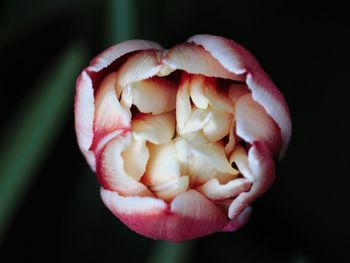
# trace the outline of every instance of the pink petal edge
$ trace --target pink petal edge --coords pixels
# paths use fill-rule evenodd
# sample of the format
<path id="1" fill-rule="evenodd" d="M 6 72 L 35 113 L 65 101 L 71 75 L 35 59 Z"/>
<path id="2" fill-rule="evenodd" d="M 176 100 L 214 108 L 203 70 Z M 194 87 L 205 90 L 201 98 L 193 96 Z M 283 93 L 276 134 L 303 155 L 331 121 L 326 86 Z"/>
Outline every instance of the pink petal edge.
<path id="1" fill-rule="evenodd" d="M 249 150 L 248 155 L 248 159 L 251 172 L 252 176 L 252 185 L 251 189 L 247 192 L 242 193 L 235 199 L 234 199 L 229 208 L 228 215 L 229 218 L 233 219 L 239 216 L 246 207 L 254 201 L 266 191 L 271 185 L 275 178 L 275 165 L 270 153 L 269 149 L 262 143 L 258 142 L 253 142 L 252 146 Z"/>
<path id="2" fill-rule="evenodd" d="M 94 72 L 98 72 L 104 68 L 108 67 L 111 63 L 120 57 L 128 53 L 139 50 L 144 50 L 151 49 L 160 50 L 163 48 L 159 44 L 151 41 L 145 40 L 129 40 L 117 44 L 105 50 L 93 59 L 88 67 L 88 71 Z"/>
<path id="3" fill-rule="evenodd" d="M 232 232 L 237 230 L 242 227 L 249 221 L 252 211 L 252 207 L 250 206 L 248 206 L 236 217 L 230 220 L 225 226 L 222 230 L 222 232 Z"/>
<path id="4" fill-rule="evenodd" d="M 280 159 L 284 155 L 289 143 L 291 135 L 291 122 L 288 108 L 283 96 L 264 71 L 252 54 L 240 45 L 232 40 L 217 36 L 209 35 L 195 35 L 188 39 L 188 41 L 202 46 L 228 70 L 238 75 L 246 73 L 247 74 L 246 81 L 247 85 L 252 92 L 253 99 L 263 106 L 268 113 L 279 126 L 281 130 L 282 144 L 279 154 Z"/>
<path id="5" fill-rule="evenodd" d="M 85 157 L 92 170 L 96 172 L 96 162 L 95 157 L 93 152 L 89 150 L 93 140 L 93 134 L 94 112 L 94 94 L 92 86 L 92 82 L 85 70 L 79 75 L 76 84 L 75 109 L 75 128 L 77 137 L 78 145 L 81 151 Z"/>
<path id="6" fill-rule="evenodd" d="M 97 72 L 109 66 L 113 61 L 126 54 L 138 50 L 154 49 L 159 50 L 163 49 L 160 45 L 154 42 L 143 40 L 131 40 L 129 41 L 122 42 L 107 49 L 93 59 L 88 67 L 83 70 L 77 79 L 76 85 L 75 108 L 75 128 L 77 137 L 78 145 L 85 157 L 92 170 L 96 171 L 96 162 L 94 154 L 89 150 L 93 140 L 94 105 L 94 89 L 89 72 Z"/>
<path id="7" fill-rule="evenodd" d="M 281 135 L 280 128 L 272 118 L 259 103 L 258 103 L 252 98 L 251 94 L 245 94 L 238 99 L 235 105 L 236 129 L 237 135 L 245 141 L 252 144 L 255 140 L 265 144 L 269 149 L 273 158 L 277 155 L 279 150 L 281 146 Z"/>
<path id="8" fill-rule="evenodd" d="M 178 196 L 169 204 L 160 199 L 149 197 L 123 197 L 114 192 L 101 188 L 101 195 L 104 203 L 110 210 L 117 217 L 132 230 L 138 233 L 153 239 L 169 240 L 175 242 L 180 242 L 186 240 L 192 239 L 207 235 L 223 230 L 228 222 L 226 215 L 210 201 L 193 189 Z"/>

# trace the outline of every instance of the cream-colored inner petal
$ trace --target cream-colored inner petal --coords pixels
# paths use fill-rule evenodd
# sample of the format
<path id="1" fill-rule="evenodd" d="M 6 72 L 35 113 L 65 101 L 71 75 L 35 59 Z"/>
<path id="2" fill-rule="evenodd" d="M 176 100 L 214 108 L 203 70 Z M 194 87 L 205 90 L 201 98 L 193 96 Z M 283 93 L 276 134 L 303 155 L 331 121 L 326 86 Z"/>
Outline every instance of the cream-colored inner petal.
<path id="1" fill-rule="evenodd" d="M 158 66 L 159 55 L 150 52 L 133 55 L 119 70 L 111 76 L 115 78 L 115 93 L 108 92 L 109 96 L 114 96 L 115 107 L 119 107 L 124 116 L 132 118 L 130 131 L 131 138 L 121 151 L 119 163 L 123 165 L 123 178 L 129 177 L 131 182 L 142 184 L 154 195 L 166 201 L 170 201 L 180 194 L 192 189 L 196 189 L 208 198 L 216 201 L 233 198 L 242 192 L 249 190 L 251 175 L 245 150 L 239 143 L 235 130 L 235 104 L 241 96 L 246 95 L 249 91 L 244 84 L 234 83 L 224 88 L 220 86 L 219 82 L 216 78 L 182 72 L 180 80 L 175 77 L 167 77 L 167 73 L 172 75 L 174 70 L 163 66 Z M 112 98 L 108 105 L 103 105 L 101 99 L 97 104 L 97 112 L 108 112 L 108 106 L 113 105 Z M 128 195 L 128 189 L 122 191 L 116 187 L 121 194 Z M 133 77 L 137 73 L 144 77 Z"/>

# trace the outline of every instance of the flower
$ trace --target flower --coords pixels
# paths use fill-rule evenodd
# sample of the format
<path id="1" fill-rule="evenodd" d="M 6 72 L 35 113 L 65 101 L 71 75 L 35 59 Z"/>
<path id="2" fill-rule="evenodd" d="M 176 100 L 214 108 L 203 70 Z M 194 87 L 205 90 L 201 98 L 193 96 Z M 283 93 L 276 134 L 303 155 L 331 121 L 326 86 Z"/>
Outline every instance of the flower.
<path id="1" fill-rule="evenodd" d="M 126 41 L 111 47 L 96 57 L 77 79 L 75 105 L 75 125 L 79 147 L 93 170 L 96 171 L 101 187 L 102 200 L 112 213 L 133 230 L 147 237 L 178 242 L 203 236 L 220 231 L 234 231 L 246 223 L 251 212 L 250 204 L 270 187 L 275 178 L 275 161 L 283 156 L 287 148 L 291 133 L 291 123 L 288 108 L 283 97 L 253 56 L 243 47 L 231 40 L 211 35 L 195 35 L 187 41 L 168 50 L 153 42 L 141 40 Z"/>

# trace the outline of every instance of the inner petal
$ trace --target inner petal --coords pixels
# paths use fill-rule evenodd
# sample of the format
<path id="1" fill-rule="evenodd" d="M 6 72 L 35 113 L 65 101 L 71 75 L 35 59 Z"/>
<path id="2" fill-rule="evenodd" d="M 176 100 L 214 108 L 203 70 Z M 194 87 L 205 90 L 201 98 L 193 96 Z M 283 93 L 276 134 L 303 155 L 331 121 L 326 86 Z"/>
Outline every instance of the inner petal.
<path id="1" fill-rule="evenodd" d="M 157 144 L 167 143 L 170 142 L 174 135 L 175 131 L 175 111 L 158 115 L 144 114 L 138 114 L 134 119 L 132 125 L 133 137 L 137 140 L 146 140 L 152 143 Z"/>
<path id="2" fill-rule="evenodd" d="M 131 176 L 136 180 L 139 181 L 145 172 L 147 160 L 149 159 L 149 151 L 145 140 L 132 140 L 132 141 L 126 148 L 122 153 L 122 157 L 124 161 L 124 168 L 127 174 Z M 133 157 L 137 156 L 137 158 Z"/>
<path id="3" fill-rule="evenodd" d="M 218 178 L 221 182 L 225 182 L 236 177 L 238 173 L 228 162 L 223 149 L 221 145 L 207 141 L 203 135 L 194 133 L 188 135 L 176 138 L 175 145 L 178 157 L 181 167 L 181 173 L 190 175 L 191 185 L 199 185 L 204 183 L 211 178 Z"/>
<path id="4" fill-rule="evenodd" d="M 215 111 L 211 111 L 211 115 L 210 118 L 203 128 L 203 132 L 206 137 L 212 142 L 221 140 L 224 137 L 230 133 L 230 130 L 232 126 L 233 120 L 233 114 L 225 112 Z"/>
<path id="5" fill-rule="evenodd" d="M 117 73 L 117 77 L 115 85 L 116 93 L 119 98 L 124 88 L 128 86 L 131 83 L 143 80 L 151 77 L 157 74 L 161 67 L 159 63 L 159 59 L 157 55 L 157 51 L 153 50 L 145 50 L 147 51 L 138 52 L 135 54 L 133 54 L 119 70 Z"/>
<path id="6" fill-rule="evenodd" d="M 128 127 L 130 122 L 131 117 L 128 113 L 120 104 L 115 93 L 114 86 L 116 77 L 116 73 L 112 73 L 107 76 L 101 84 L 97 92 L 95 102 L 95 121 L 94 125 L 95 135 L 103 132 L 107 133 L 111 132 Z"/>
<path id="7" fill-rule="evenodd" d="M 147 164 L 147 168 L 146 173 L 143 179 L 143 181 L 146 185 L 151 186 L 176 180 L 180 177 L 180 169 L 179 164 L 177 159 L 175 146 L 173 142 L 169 142 L 169 143 L 157 145 L 153 144 L 149 144 L 150 156 L 149 160 Z"/>
<path id="8" fill-rule="evenodd" d="M 112 185 L 114 190 L 123 195 L 153 195 L 169 202 L 194 188 L 208 198 L 217 202 L 231 201 L 242 192 L 251 190 L 252 175 L 248 164 L 246 150 L 239 144 L 244 140 L 250 143 L 260 136 L 271 133 L 270 124 L 260 127 L 258 123 L 258 134 L 254 132 L 255 123 L 267 118 L 251 100 L 250 92 L 244 83 L 214 78 L 233 77 L 214 60 L 207 55 L 205 50 L 199 46 L 187 44 L 170 50 L 163 58 L 161 53 L 150 50 L 133 54 L 119 70 L 107 78 L 96 104 L 99 108 L 97 112 L 101 115 L 97 120 L 102 120 L 107 126 L 111 123 L 124 123 L 118 120 L 123 117 L 131 125 L 129 142 L 117 151 L 109 148 L 109 153 L 114 155 L 115 160 L 106 157 L 105 163 L 108 176 L 105 176 Z M 243 130 L 250 140 L 238 133 Z M 245 116 L 252 117 L 252 120 L 245 121 Z M 104 98 L 104 93 L 114 98 Z M 119 116 L 113 113 L 119 111 Z M 214 77 L 210 77 L 209 70 Z M 114 110 L 108 112 L 109 107 Z M 236 80 L 242 80 L 236 76 Z"/>
<path id="9" fill-rule="evenodd" d="M 190 94 L 191 98 L 196 106 L 200 108 L 208 108 L 209 106 L 214 109 L 220 111 L 232 113 L 234 112 L 234 106 L 231 100 L 228 95 L 224 91 L 220 91 L 215 78 L 211 78 L 200 75 L 195 75 L 191 77 L 190 90 Z"/>
<path id="10" fill-rule="evenodd" d="M 145 113 L 149 113 L 158 114 L 174 110 L 175 108 L 176 100 L 177 86 L 173 83 L 167 80 L 157 77 L 153 77 L 155 78 L 147 79 L 142 81 L 136 82 L 132 84 L 132 92 L 133 102 L 140 111 Z"/>
<path id="11" fill-rule="evenodd" d="M 251 184 L 252 183 L 248 180 L 244 178 L 240 178 L 238 179 L 232 180 L 224 184 L 220 184 L 219 180 L 217 178 L 209 179 L 206 183 L 196 189 L 202 193 L 209 198 L 213 200 L 219 200 L 226 199 L 234 197 L 238 195 L 242 192 L 246 191 L 250 188 Z"/>

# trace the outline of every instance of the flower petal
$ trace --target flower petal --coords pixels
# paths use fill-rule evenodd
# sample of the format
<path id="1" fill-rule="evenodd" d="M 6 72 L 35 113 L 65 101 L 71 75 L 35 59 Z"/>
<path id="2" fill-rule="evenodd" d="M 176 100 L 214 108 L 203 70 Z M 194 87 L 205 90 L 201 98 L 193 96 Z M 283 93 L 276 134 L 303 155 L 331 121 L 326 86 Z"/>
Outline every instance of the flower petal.
<path id="1" fill-rule="evenodd" d="M 156 50 L 147 50 L 143 51 L 140 51 L 136 53 L 129 57 L 127 61 L 121 66 L 117 73 L 118 75 L 115 87 L 118 98 L 121 94 L 124 88 L 126 88 L 130 83 L 136 82 L 155 76 L 159 71 L 161 67 L 158 55 Z"/>
<path id="2" fill-rule="evenodd" d="M 229 88 L 229 96 L 231 100 L 235 105 L 236 103 L 240 97 L 248 93 L 250 93 L 250 90 L 248 89 L 246 84 L 242 83 L 233 83 L 235 84 L 231 84 Z"/>
<path id="3" fill-rule="evenodd" d="M 96 169 L 96 161 L 93 152 L 89 150 L 93 140 L 93 133 L 94 111 L 94 93 L 91 80 L 88 74 L 84 70 L 78 78 L 76 84 L 75 109 L 75 129 L 76 131 L 78 144 L 81 151 L 85 157 L 91 168 L 94 172 Z"/>
<path id="4" fill-rule="evenodd" d="M 147 146 L 146 145 L 146 141 L 142 140 L 132 140 L 132 141 L 121 154 L 122 158 L 124 161 L 124 168 L 126 173 L 131 176 L 136 180 L 139 181 L 144 174 L 146 169 L 146 165 L 149 158 L 149 151 Z"/>
<path id="5" fill-rule="evenodd" d="M 139 50 L 147 50 L 149 49 L 160 50 L 163 48 L 158 44 L 152 41 L 140 40 L 128 40 L 130 41 L 125 41 L 111 47 L 107 49 L 94 58 L 91 62 L 87 70 L 94 72 L 98 72 L 104 68 L 108 67 L 110 64 L 120 57 L 128 53 Z"/>
<path id="6" fill-rule="evenodd" d="M 143 181 L 147 186 L 152 186 L 169 181 L 175 180 L 180 177 L 180 169 L 179 164 L 177 160 L 177 153 L 173 142 L 168 142 L 170 143 L 157 145 L 151 144 L 149 146 L 150 154 L 150 158 L 147 164 L 147 170 L 145 176 L 143 177 Z"/>
<path id="7" fill-rule="evenodd" d="M 132 176 L 128 175 L 124 169 L 124 160 L 122 156 L 123 151 L 130 145 L 131 141 L 131 136 L 130 132 L 128 132 L 119 136 L 107 143 L 105 147 L 99 157 L 97 164 L 97 173 L 99 176 L 100 182 L 104 188 L 115 191 L 122 195 L 137 195 L 139 196 L 152 195 L 150 191 L 141 183 L 136 180 Z M 141 157 L 140 159 L 136 158 L 133 160 L 143 162 Z"/>
<path id="8" fill-rule="evenodd" d="M 176 121 L 178 132 L 185 128 L 185 126 L 188 120 L 191 115 L 192 110 L 189 91 L 190 77 L 185 75 L 184 75 L 182 79 L 177 93 L 176 102 Z"/>
<path id="9" fill-rule="evenodd" d="M 132 92 L 133 102 L 140 111 L 144 113 L 148 113 L 159 114 L 171 111 L 175 109 L 176 103 L 177 86 L 173 83 L 167 80 L 157 77 L 152 78 L 148 79 L 142 81 L 133 83 L 132 86 Z"/>
<path id="10" fill-rule="evenodd" d="M 138 114 L 134 119 L 132 125 L 133 137 L 137 140 L 147 140 L 154 144 L 162 144 L 170 142 L 174 136 L 175 132 L 175 111 L 158 115 L 142 114 Z"/>
<path id="11" fill-rule="evenodd" d="M 150 189 L 153 193 L 154 192 L 157 197 L 161 198 L 166 201 L 170 201 L 172 200 L 178 195 L 182 193 L 187 191 L 189 184 L 189 177 L 187 176 L 182 176 L 173 180 L 170 180 L 151 186 Z"/>
<path id="12" fill-rule="evenodd" d="M 208 181 L 204 184 L 197 188 L 196 190 L 200 192 L 210 199 L 213 200 L 220 200 L 234 197 L 245 191 L 249 190 L 251 183 L 248 179 L 242 178 L 234 179 L 224 184 L 220 184 L 219 180 L 217 178 L 213 178 Z"/>
<path id="13" fill-rule="evenodd" d="M 224 232 L 231 232 L 235 231 L 245 225 L 248 221 L 252 212 L 252 207 L 248 206 L 236 217 L 228 222 L 222 230 Z"/>
<path id="14" fill-rule="evenodd" d="M 232 102 L 228 95 L 223 92 L 221 92 L 219 87 L 216 82 L 216 79 L 202 76 L 203 75 L 195 75 L 191 77 L 190 86 L 190 93 L 191 99 L 198 108 L 207 109 L 209 105 L 213 109 L 220 111 L 232 113 L 234 112 L 234 107 Z"/>
<path id="15" fill-rule="evenodd" d="M 238 197 L 234 199 L 229 208 L 228 215 L 231 219 L 235 218 L 251 203 L 258 197 L 264 193 L 271 185 L 275 178 L 275 165 L 272 159 L 269 151 L 264 144 L 258 142 L 254 142 L 248 153 L 249 166 L 253 180 L 251 180 L 252 184 L 250 191 L 241 193 Z"/>
<path id="16" fill-rule="evenodd" d="M 174 47 L 167 52 L 163 58 L 162 62 L 172 68 L 186 71 L 187 73 L 196 74 L 200 74 L 211 77 L 217 77 L 229 79 L 241 80 L 243 76 L 238 76 L 234 73 L 230 72 L 226 69 L 207 51 L 202 47 L 198 45 L 189 43 L 183 43 Z"/>
<path id="17" fill-rule="evenodd" d="M 235 131 L 235 127 L 236 127 L 235 123 L 235 119 L 233 119 L 231 123 L 231 125 L 229 129 L 229 134 L 228 141 L 225 146 L 224 148 L 226 155 L 229 155 L 233 150 L 236 144 Z"/>
<path id="18" fill-rule="evenodd" d="M 283 157 L 287 149 L 290 140 L 292 127 L 289 111 L 286 103 L 283 96 L 277 89 L 267 76 L 261 71 L 254 74 L 247 74 L 247 82 L 248 86 L 252 91 L 252 96 L 254 100 L 260 103 L 271 117 L 273 118 L 280 128 L 281 132 L 282 145 L 281 146 L 279 157 Z"/>
<path id="19" fill-rule="evenodd" d="M 249 143 L 253 143 L 255 141 L 259 141 L 266 144 L 266 145 L 273 155 L 277 154 L 281 143 L 280 130 L 276 123 L 274 121 L 266 112 L 262 106 L 253 100 L 250 94 L 246 94 L 239 98 L 236 104 L 236 134 Z"/>
<path id="20" fill-rule="evenodd" d="M 161 50 L 162 48 L 160 45 L 154 42 L 142 40 L 131 40 L 120 43 L 109 48 L 101 53 L 93 59 L 88 67 L 84 69 L 78 78 L 76 84 L 75 111 L 75 124 L 78 142 L 79 147 L 86 158 L 93 171 L 96 171 L 96 161 L 94 155 L 89 149 L 93 142 L 93 135 L 94 109 L 95 111 L 94 102 L 94 91 L 93 82 L 90 76 L 89 77 L 90 72 L 98 72 L 107 67 L 113 62 L 125 54 L 138 50 L 145 50 L 150 49 Z"/>
<path id="21" fill-rule="evenodd" d="M 206 137 L 211 141 L 213 142 L 221 140 L 225 136 L 230 134 L 230 129 L 232 126 L 233 119 L 233 115 L 229 113 L 225 112 L 211 110 L 211 117 L 208 121 L 203 128 L 203 132 Z"/>
<path id="22" fill-rule="evenodd" d="M 169 206 L 163 200 L 150 197 L 123 197 L 114 192 L 102 188 L 101 193 L 102 199 L 105 204 L 111 211 L 115 215 L 125 224 L 131 229 L 140 234 L 155 239 L 169 240 L 175 242 L 179 242 L 204 236 L 222 230 L 228 221 L 226 215 L 210 201 L 195 190 L 191 190 L 176 197 Z"/>
<path id="23" fill-rule="evenodd" d="M 198 133 L 184 135 L 186 136 L 176 138 L 175 145 L 177 153 L 177 157 L 180 163 L 181 173 L 184 174 L 189 174 L 192 188 L 204 183 L 211 178 L 216 178 L 221 182 L 226 182 L 238 176 L 238 171 L 233 168 L 228 162 L 223 149 L 220 145 L 207 141 L 204 136 Z"/>
<path id="24" fill-rule="evenodd" d="M 92 149 L 94 150 L 98 147 L 104 147 L 100 145 L 101 140 L 109 134 L 116 131 L 130 128 L 131 117 L 127 111 L 121 106 L 117 98 L 115 93 L 114 86 L 116 78 L 116 73 L 110 73 L 102 82 L 96 93 L 95 104 L 94 132 L 94 137 Z"/>
<path id="25" fill-rule="evenodd" d="M 190 190 L 176 197 L 171 204 L 171 212 L 174 213 L 174 220 L 170 221 L 171 223 L 173 235 L 175 240 L 185 240 L 210 234 L 216 232 L 224 226 L 227 222 L 227 218 L 222 211 L 200 193 L 194 190 Z"/>
<path id="26" fill-rule="evenodd" d="M 188 39 L 188 42 L 193 43 L 200 45 L 208 52 L 227 70 L 238 75 L 245 74 L 247 70 L 247 65 L 251 65 L 253 63 L 257 63 L 250 53 L 245 49 L 234 41 L 219 36 L 200 34 L 202 35 L 195 35 Z"/>
<path id="27" fill-rule="evenodd" d="M 241 145 L 237 145 L 235 148 L 235 149 L 231 155 L 229 161 L 230 164 L 235 163 L 238 168 L 238 169 L 243 176 L 253 182 L 255 177 L 252 174 L 252 172 L 249 165 L 249 160 L 247 154 L 245 150 Z"/>
<path id="28" fill-rule="evenodd" d="M 166 223 L 168 215 L 168 204 L 163 200 L 151 197 L 121 196 L 117 193 L 106 189 L 102 187 L 101 190 L 101 196 L 104 203 L 112 213 L 131 229 L 142 235 L 155 239 L 166 239 Z"/>
<path id="29" fill-rule="evenodd" d="M 280 150 L 279 157 L 283 156 L 287 148 L 291 134 L 291 122 L 288 108 L 283 96 L 266 74 L 252 54 L 240 45 L 233 41 L 222 37 L 210 35 L 196 35 L 187 40 L 201 46 L 202 46 L 227 69 L 227 70 L 236 74 L 247 74 L 246 79 L 247 86 L 252 92 L 253 99 L 263 106 L 267 112 L 275 121 L 281 129 L 282 142 L 282 146 Z"/>
<path id="30" fill-rule="evenodd" d="M 200 133 L 190 137 L 185 137 L 190 146 L 192 154 L 196 157 L 204 160 L 207 164 L 212 166 L 219 171 L 225 173 L 235 174 L 239 173 L 228 163 L 223 147 L 216 143 L 206 141 L 205 139 L 201 138 Z"/>

